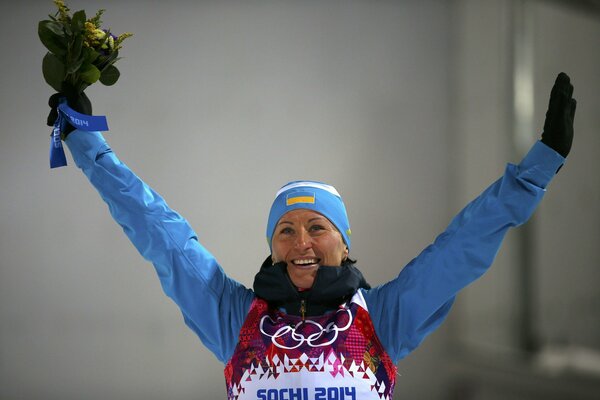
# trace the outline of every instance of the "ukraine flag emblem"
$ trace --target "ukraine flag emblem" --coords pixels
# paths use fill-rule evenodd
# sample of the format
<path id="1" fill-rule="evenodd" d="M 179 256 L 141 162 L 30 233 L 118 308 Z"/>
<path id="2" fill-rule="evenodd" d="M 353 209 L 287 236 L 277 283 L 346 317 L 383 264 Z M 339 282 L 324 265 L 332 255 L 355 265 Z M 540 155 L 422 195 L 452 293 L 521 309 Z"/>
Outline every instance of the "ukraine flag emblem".
<path id="1" fill-rule="evenodd" d="M 304 203 L 315 204 L 315 192 L 299 191 L 297 192 L 289 193 L 286 197 L 286 206 L 289 206 L 300 203 Z"/>

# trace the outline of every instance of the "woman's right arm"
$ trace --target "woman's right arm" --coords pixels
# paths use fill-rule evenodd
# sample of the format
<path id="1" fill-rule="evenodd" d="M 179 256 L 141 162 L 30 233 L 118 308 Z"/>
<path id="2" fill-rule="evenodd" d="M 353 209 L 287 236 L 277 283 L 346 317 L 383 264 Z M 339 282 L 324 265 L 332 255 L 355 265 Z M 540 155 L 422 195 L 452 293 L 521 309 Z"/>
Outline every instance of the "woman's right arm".
<path id="1" fill-rule="evenodd" d="M 76 130 L 69 134 L 65 141 L 71 152 L 76 165 L 81 169 L 107 204 L 111 214 L 143 257 L 154 265 L 164 291 L 180 307 L 187 325 L 196 332 L 204 344 L 223 362 L 227 362 L 234 350 L 241 327 L 254 296 L 253 292 L 227 276 L 215 259 L 198 241 L 195 233 L 185 219 L 168 207 L 165 201 L 118 159 L 99 132 L 88 132 Z"/>

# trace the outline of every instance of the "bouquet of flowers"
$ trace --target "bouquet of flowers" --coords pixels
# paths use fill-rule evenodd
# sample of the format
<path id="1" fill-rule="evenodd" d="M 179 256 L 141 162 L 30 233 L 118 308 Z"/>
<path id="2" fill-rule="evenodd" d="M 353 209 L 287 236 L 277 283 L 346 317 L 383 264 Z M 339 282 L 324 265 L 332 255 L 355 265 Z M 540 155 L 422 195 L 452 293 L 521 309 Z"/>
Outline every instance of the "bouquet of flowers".
<path id="1" fill-rule="evenodd" d="M 50 19 L 40 21 L 38 27 L 38 33 L 42 43 L 49 50 L 43 59 L 42 68 L 45 81 L 58 92 L 80 94 L 90 85 L 98 81 L 106 85 L 114 85 L 121 74 L 114 64 L 119 59 L 118 55 L 124 40 L 133 34 L 125 33 L 118 36 L 113 35 L 110 31 L 101 28 L 101 17 L 105 10 L 99 10 L 94 17 L 87 19 L 84 10 L 77 11 L 72 16 L 69 9 L 63 0 L 53 0 L 58 9 L 54 16 L 49 15 Z"/>
<path id="2" fill-rule="evenodd" d="M 45 81 L 59 93 L 50 98 L 49 105 L 53 108 L 48 118 L 49 124 L 55 124 L 51 134 L 50 153 L 50 167 L 55 168 L 67 165 L 61 141 L 74 128 L 90 131 L 107 131 L 108 127 L 104 116 L 91 116 L 91 103 L 83 92 L 90 85 L 98 81 L 106 85 L 112 85 L 117 82 L 121 72 L 113 65 L 119 58 L 119 50 L 122 46 L 122 42 L 133 34 L 127 33 L 116 36 L 101 28 L 103 9 L 99 10 L 93 18 L 87 18 L 84 10 L 76 11 L 73 16 L 63 0 L 53 0 L 58 10 L 54 16 L 49 15 L 50 19 L 39 21 L 38 32 L 41 41 L 48 50 L 43 59 L 42 68 Z M 69 107 L 68 102 L 77 105 L 84 114 Z M 50 103 L 56 100 L 56 105 Z"/>

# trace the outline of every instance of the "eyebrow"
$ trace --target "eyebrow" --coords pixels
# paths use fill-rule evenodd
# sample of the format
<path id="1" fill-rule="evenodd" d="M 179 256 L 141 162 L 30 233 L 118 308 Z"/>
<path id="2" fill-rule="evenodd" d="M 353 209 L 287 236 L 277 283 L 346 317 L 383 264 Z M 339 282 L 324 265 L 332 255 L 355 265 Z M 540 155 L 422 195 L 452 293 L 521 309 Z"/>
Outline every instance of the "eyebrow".
<path id="1" fill-rule="evenodd" d="M 316 220 L 317 221 L 321 221 L 326 219 L 323 217 L 314 217 L 308 220 L 309 224 L 310 223 Z M 280 221 L 279 221 L 276 226 L 283 224 L 288 224 L 293 225 L 293 222 L 284 220 Z"/>

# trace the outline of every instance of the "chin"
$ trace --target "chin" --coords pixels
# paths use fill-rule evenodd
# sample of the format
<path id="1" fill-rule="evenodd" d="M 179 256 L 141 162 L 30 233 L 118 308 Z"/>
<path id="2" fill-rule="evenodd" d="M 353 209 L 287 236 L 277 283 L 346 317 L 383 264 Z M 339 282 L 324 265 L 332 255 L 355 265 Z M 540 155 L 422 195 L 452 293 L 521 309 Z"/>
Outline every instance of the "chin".
<path id="1" fill-rule="evenodd" d="M 314 277 L 301 277 L 295 278 L 291 276 L 290 277 L 290 278 L 292 282 L 296 287 L 300 288 L 307 289 L 311 288 L 314 283 Z"/>
<path id="2" fill-rule="evenodd" d="M 310 289 L 312 286 L 314 282 L 314 279 L 313 281 L 309 283 L 305 283 L 300 285 L 295 285 L 297 288 L 302 289 Z"/>

